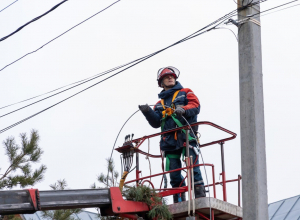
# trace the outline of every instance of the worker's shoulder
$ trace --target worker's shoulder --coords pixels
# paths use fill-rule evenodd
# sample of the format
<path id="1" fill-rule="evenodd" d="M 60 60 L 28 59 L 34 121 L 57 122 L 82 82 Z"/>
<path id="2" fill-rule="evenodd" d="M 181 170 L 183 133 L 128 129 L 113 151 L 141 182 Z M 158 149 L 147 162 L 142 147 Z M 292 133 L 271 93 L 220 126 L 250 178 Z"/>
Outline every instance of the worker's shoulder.
<path id="1" fill-rule="evenodd" d="M 188 88 L 183 88 L 179 91 L 182 92 L 183 92 L 187 94 L 194 94 L 192 90 Z"/>

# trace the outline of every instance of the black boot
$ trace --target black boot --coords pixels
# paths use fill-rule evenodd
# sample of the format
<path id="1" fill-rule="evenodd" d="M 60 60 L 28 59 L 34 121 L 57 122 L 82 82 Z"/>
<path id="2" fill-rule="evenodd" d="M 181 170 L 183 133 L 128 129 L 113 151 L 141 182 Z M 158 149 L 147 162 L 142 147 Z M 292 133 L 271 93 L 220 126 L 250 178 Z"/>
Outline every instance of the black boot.
<path id="1" fill-rule="evenodd" d="M 174 205 L 176 203 L 178 203 L 178 194 L 174 194 L 176 195 L 173 195 L 173 201 Z"/>
<path id="2" fill-rule="evenodd" d="M 178 203 L 179 202 L 186 201 L 186 198 L 185 193 L 181 193 L 181 195 L 179 198 L 179 194 L 177 194 L 173 195 L 173 203 Z"/>
<path id="3" fill-rule="evenodd" d="M 206 197 L 206 193 L 205 188 L 203 185 L 195 185 L 195 198 L 204 197 Z"/>
<path id="4" fill-rule="evenodd" d="M 186 201 L 186 196 L 184 191 L 182 194 L 181 192 L 181 201 Z"/>

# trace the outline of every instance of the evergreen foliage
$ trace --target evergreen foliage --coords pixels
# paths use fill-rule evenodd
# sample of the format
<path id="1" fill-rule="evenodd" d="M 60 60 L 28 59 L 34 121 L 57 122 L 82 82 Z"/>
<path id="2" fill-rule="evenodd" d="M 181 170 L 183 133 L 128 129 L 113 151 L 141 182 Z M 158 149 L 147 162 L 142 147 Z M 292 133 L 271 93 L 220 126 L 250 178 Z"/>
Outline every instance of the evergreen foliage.
<path id="1" fill-rule="evenodd" d="M 106 158 L 107 164 L 107 168 L 108 172 L 107 174 L 101 173 L 97 178 L 98 181 L 106 187 L 115 187 L 119 186 L 118 177 L 119 179 L 119 174 L 115 169 L 115 167 L 114 162 L 112 158 Z M 93 188 L 97 188 L 95 183 L 90 187 Z"/>
<path id="2" fill-rule="evenodd" d="M 77 220 L 80 219 L 73 216 L 71 215 L 75 214 L 78 214 L 83 211 L 81 210 L 83 209 L 65 209 L 63 210 L 56 210 L 42 211 L 42 218 L 48 220 Z M 51 189 L 56 190 L 65 190 L 67 186 L 67 182 L 63 179 L 64 180 L 59 180 L 55 183 L 50 185 Z"/>
<path id="3" fill-rule="evenodd" d="M 151 219 L 157 218 L 158 219 L 163 219 L 167 220 L 172 219 L 172 216 L 166 204 L 165 200 L 158 195 L 154 190 L 146 186 L 133 186 L 135 187 L 128 188 L 124 190 L 123 194 L 127 200 L 131 200 L 136 201 L 145 202 L 151 209 L 148 214 L 148 217 Z"/>
<path id="4" fill-rule="evenodd" d="M 39 162 L 43 153 L 42 149 L 38 145 L 39 140 L 39 136 L 38 131 L 32 129 L 31 134 L 29 140 L 25 132 L 20 134 L 21 142 L 21 147 L 17 144 L 14 137 L 8 137 L 3 143 L 5 149 L 5 153 L 7 156 L 10 164 L 4 173 L 0 177 L 0 189 L 11 189 L 19 184 L 22 188 L 32 186 L 43 179 L 45 171 L 47 169 L 45 165 L 41 165 L 38 169 L 32 170 L 32 165 Z M 17 172 L 18 174 L 13 174 Z"/>
<path id="5" fill-rule="evenodd" d="M 106 188 L 118 186 L 119 184 L 118 180 L 119 174 L 116 170 L 115 172 L 115 167 L 114 162 L 112 158 L 108 158 L 106 159 L 107 165 L 106 165 L 108 172 L 107 174 L 101 173 L 102 174 L 98 175 L 97 180 Z M 99 219 L 107 220 L 112 219 L 120 219 L 120 218 L 112 216 L 101 216 L 100 209 L 97 208 L 98 216 Z M 99 186 L 101 187 L 97 187 L 96 183 L 94 183 L 90 186 L 92 189 L 101 188 L 103 187 Z"/>

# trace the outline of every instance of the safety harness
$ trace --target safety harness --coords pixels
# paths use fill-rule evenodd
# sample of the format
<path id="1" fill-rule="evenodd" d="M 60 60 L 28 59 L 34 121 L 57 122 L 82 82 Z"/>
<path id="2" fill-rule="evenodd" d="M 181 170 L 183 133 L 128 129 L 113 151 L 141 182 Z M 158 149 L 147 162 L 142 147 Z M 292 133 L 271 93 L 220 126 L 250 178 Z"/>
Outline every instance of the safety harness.
<path id="1" fill-rule="evenodd" d="M 161 104 L 164 110 L 162 112 L 162 119 L 161 126 L 161 130 L 162 132 L 167 118 L 167 117 L 171 117 L 179 128 L 183 126 L 181 122 L 177 119 L 176 115 L 174 112 L 175 107 L 174 103 L 173 103 L 178 94 L 180 90 L 177 90 L 174 94 L 172 100 L 171 106 L 166 108 L 164 104 L 164 99 L 161 99 Z M 170 159 L 180 159 L 180 155 L 176 154 L 166 154 L 166 166 L 165 170 L 168 171 L 170 170 Z M 182 153 L 182 158 L 183 160 L 186 152 L 186 148 L 183 148 Z M 189 134 L 188 141 L 197 140 Z M 177 132 L 176 130 L 174 137 L 175 140 L 177 140 Z M 183 131 L 186 135 L 186 130 L 182 129 L 182 133 Z"/>

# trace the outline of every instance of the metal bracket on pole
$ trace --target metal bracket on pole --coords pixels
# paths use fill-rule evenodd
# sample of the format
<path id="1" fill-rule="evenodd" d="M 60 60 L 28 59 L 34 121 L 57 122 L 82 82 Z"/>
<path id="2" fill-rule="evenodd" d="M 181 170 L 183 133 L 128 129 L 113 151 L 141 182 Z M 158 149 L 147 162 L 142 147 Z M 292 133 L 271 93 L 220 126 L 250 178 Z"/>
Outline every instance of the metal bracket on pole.
<path id="1" fill-rule="evenodd" d="M 259 26 L 261 26 L 261 24 L 258 20 L 248 17 L 250 18 L 241 19 L 243 20 L 236 21 L 232 19 L 230 19 L 226 22 L 224 23 L 226 24 L 231 23 L 238 27 L 239 27 L 243 24 L 247 22 L 251 22 Z"/>

